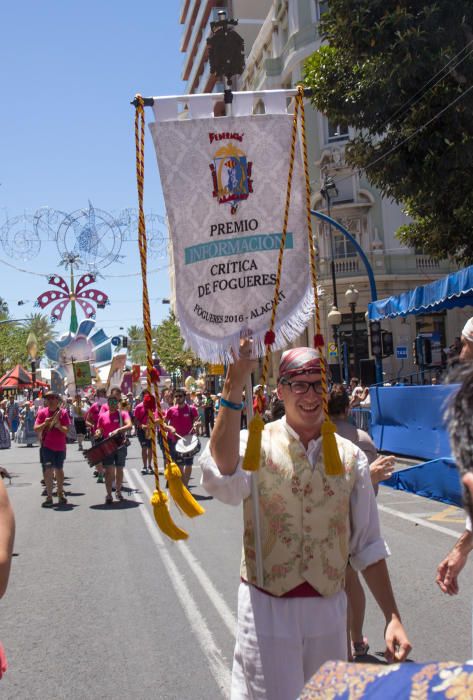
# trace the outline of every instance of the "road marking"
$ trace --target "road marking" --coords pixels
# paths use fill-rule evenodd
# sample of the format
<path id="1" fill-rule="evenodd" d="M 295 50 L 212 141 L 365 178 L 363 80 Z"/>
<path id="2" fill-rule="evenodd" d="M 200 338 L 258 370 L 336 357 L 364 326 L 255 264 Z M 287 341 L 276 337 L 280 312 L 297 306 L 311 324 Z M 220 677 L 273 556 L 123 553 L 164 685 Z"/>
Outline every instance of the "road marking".
<path id="1" fill-rule="evenodd" d="M 184 581 L 182 575 L 167 550 L 166 545 L 157 525 L 145 505 L 140 500 L 139 493 L 133 492 L 132 496 L 139 505 L 138 507 L 146 525 L 173 585 L 173 589 L 177 596 L 194 634 L 209 662 L 209 669 L 217 684 L 224 698 L 228 700 L 231 684 L 231 673 L 221 651 L 217 646 L 204 618 L 193 598 L 190 590 Z M 136 492 L 136 489 L 129 470 L 125 470 L 129 486 Z"/>
<path id="2" fill-rule="evenodd" d="M 461 533 L 451 529 L 437 525 L 436 524 L 416 517 L 388 507 L 378 504 L 378 510 L 386 513 L 428 528 L 457 539 L 460 537 Z"/>
<path id="3" fill-rule="evenodd" d="M 231 610 L 202 567 L 186 543 L 182 541 L 177 541 L 175 545 L 188 564 L 201 585 L 204 591 L 208 596 L 210 601 L 215 608 L 233 638 L 236 632 L 237 621 Z M 133 472 L 141 487 L 148 497 L 151 498 L 151 491 L 146 483 L 137 470 L 133 469 Z"/>
<path id="4" fill-rule="evenodd" d="M 438 512 L 430 517 L 429 520 L 433 521 L 448 522 L 465 522 L 465 516 L 461 517 L 462 515 L 462 510 L 456 506 L 451 505 L 439 512 Z"/>

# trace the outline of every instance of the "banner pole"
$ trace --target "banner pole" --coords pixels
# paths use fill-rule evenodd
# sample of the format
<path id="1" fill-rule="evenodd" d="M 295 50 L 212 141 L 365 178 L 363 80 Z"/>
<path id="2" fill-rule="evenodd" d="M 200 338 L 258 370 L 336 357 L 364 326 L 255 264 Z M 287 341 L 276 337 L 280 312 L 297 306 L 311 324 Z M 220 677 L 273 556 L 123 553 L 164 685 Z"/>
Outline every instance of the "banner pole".
<path id="1" fill-rule="evenodd" d="M 258 476 L 258 471 L 251 472 L 251 487 L 252 509 L 252 515 L 254 531 L 254 542 L 256 570 L 256 584 L 258 588 L 263 588 L 264 584 L 263 565 L 261 538 L 261 527 L 259 503 Z M 245 390 L 245 397 L 247 421 L 247 427 L 253 417 L 253 392 L 251 376 L 250 374 L 247 379 Z M 226 116 L 232 116 L 232 103 L 233 97 L 231 89 L 225 90 L 225 112 Z"/>
<path id="2" fill-rule="evenodd" d="M 261 526 L 259 504 L 258 477 L 258 470 L 251 472 L 251 485 L 252 511 L 254 530 L 254 540 L 256 564 L 256 585 L 260 588 L 264 588 L 263 564 L 261 540 Z M 252 383 L 250 374 L 246 383 L 245 392 L 245 397 L 247 421 L 248 426 L 253 416 L 253 403 L 252 399 L 253 395 Z"/>

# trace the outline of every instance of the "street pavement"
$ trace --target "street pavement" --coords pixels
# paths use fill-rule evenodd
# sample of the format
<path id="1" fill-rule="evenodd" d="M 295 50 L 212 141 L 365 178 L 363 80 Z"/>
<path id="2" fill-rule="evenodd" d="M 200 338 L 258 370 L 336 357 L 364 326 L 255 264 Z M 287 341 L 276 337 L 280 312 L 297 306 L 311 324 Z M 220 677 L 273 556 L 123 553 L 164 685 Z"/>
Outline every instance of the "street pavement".
<path id="1" fill-rule="evenodd" d="M 189 700 L 228 698 L 235 624 L 241 540 L 241 511 L 208 498 L 200 485 L 200 470 L 195 467 L 190 490 L 207 510 L 206 515 L 189 521 L 172 508 L 173 519 L 191 535 L 186 542 L 174 543 L 165 538 L 155 524 L 149 500 L 153 487 L 153 476 L 142 476 L 139 446 L 133 438 L 127 463 L 124 504 L 104 505 L 104 486 L 96 484 L 82 454 L 74 444 L 69 446 L 66 467 L 70 505 L 52 510 L 42 509 L 38 449 L 15 446 L 0 453 L 0 463 L 13 474 L 12 483 L 5 482 L 16 514 L 17 532 L 9 589 L 0 603 L 0 634 L 10 667 L 0 683 L 0 697 L 13 700 L 143 699 L 148 698 Z M 434 583 L 436 568 L 464 528 L 462 510 L 381 486 L 378 498 L 383 533 L 392 551 L 389 566 L 398 603 L 413 646 L 412 658 L 418 661 L 471 658 L 472 583 L 473 565 L 469 562 L 460 579 L 460 594 L 452 599 L 442 594 Z M 383 619 L 372 598 L 367 596 L 366 632 L 374 659 L 382 662 Z"/>

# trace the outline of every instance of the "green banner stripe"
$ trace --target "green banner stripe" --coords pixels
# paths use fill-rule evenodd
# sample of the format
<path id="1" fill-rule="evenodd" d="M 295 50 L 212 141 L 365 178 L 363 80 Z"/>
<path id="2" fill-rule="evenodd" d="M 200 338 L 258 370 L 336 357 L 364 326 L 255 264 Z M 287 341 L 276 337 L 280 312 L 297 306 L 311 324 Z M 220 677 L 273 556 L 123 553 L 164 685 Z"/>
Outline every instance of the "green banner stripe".
<path id="1" fill-rule="evenodd" d="M 186 265 L 195 263 L 214 258 L 232 256 L 251 253 L 279 251 L 282 236 L 281 232 L 273 234 L 261 234 L 236 238 L 208 242 L 189 247 L 185 249 L 185 263 Z M 285 249 L 293 249 L 293 234 L 288 232 L 286 238 Z"/>

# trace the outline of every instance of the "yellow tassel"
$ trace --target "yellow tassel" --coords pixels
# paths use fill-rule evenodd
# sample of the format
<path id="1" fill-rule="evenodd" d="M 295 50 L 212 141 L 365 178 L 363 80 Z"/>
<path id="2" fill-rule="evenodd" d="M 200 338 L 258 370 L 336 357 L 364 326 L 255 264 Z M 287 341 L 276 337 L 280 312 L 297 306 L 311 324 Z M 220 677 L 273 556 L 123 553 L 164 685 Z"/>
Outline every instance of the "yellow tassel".
<path id="1" fill-rule="evenodd" d="M 192 518 L 205 513 L 205 509 L 197 502 L 189 491 L 182 482 L 180 469 L 174 462 L 170 462 L 166 467 L 164 475 L 168 483 L 168 488 L 175 503 L 187 516 Z"/>
<path id="2" fill-rule="evenodd" d="M 168 507 L 168 496 L 162 491 L 155 490 L 151 498 L 151 506 L 152 504 L 155 519 L 161 531 L 171 539 L 175 540 L 188 539 L 188 533 L 177 526 L 172 519 Z"/>
<path id="3" fill-rule="evenodd" d="M 256 471 L 259 469 L 261 448 L 262 434 L 264 427 L 264 422 L 260 414 L 257 411 L 251 420 L 248 429 L 248 441 L 243 461 L 243 469 L 249 471 Z"/>
<path id="4" fill-rule="evenodd" d="M 328 476 L 344 476 L 344 467 L 339 454 L 335 436 L 335 425 L 327 417 L 321 427 L 323 457 L 325 465 L 325 471 Z"/>

